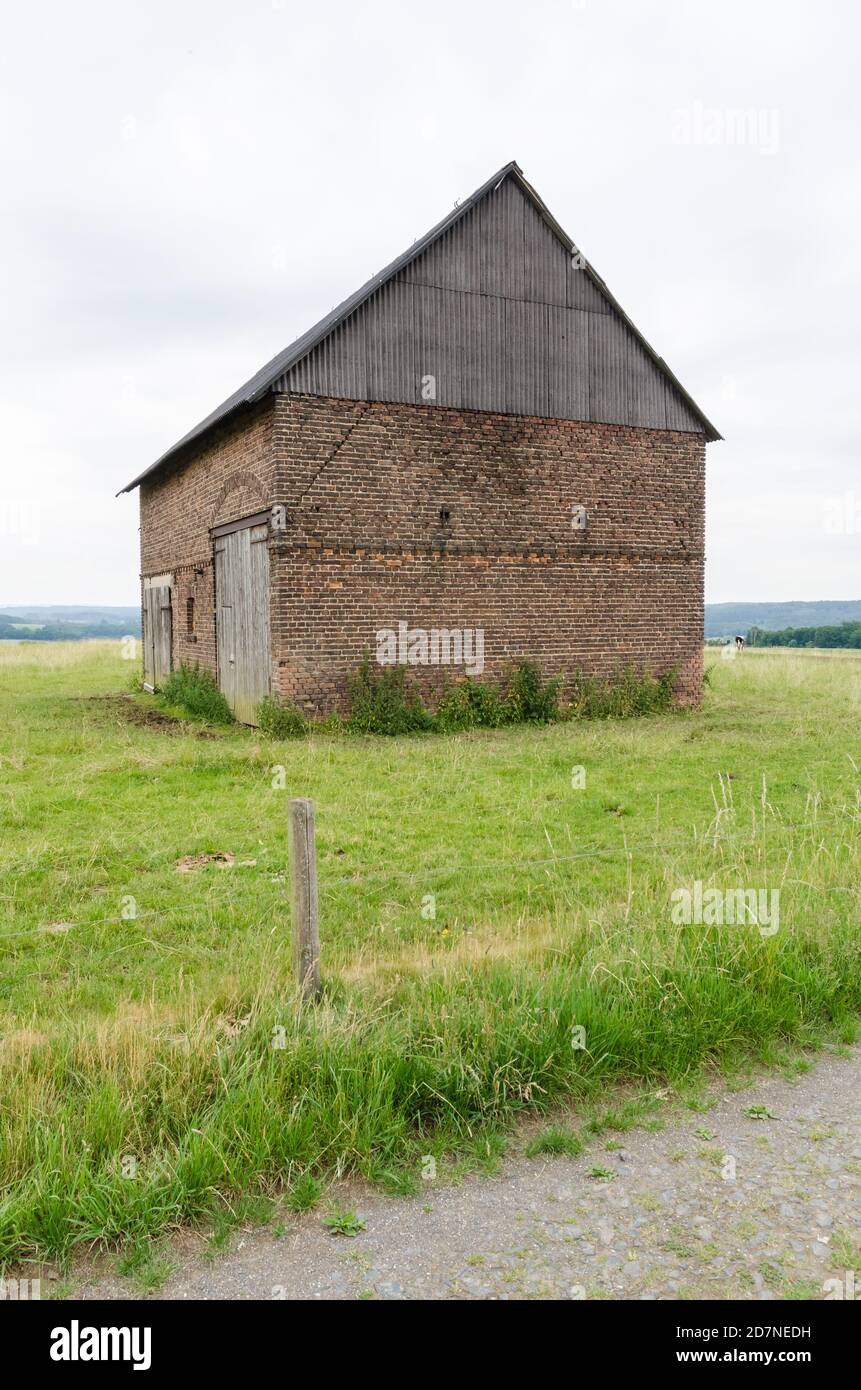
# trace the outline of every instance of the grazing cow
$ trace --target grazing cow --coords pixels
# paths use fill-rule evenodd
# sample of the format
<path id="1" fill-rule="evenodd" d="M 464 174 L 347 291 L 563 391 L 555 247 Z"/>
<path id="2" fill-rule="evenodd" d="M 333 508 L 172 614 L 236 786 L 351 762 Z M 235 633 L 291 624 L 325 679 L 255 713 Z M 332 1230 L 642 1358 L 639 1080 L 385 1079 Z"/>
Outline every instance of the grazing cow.
<path id="1" fill-rule="evenodd" d="M 737 635 L 735 638 L 735 646 L 737 650 L 743 649 L 745 645 L 745 637 L 742 635 Z"/>

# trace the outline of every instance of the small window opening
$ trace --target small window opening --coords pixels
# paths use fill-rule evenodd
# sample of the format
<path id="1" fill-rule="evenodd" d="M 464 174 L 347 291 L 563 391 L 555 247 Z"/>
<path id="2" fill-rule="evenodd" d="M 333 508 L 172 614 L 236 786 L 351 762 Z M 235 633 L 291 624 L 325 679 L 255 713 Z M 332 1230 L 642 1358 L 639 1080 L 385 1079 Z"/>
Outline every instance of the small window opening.
<path id="1" fill-rule="evenodd" d="M 194 634 L 194 597 L 188 597 L 186 604 L 187 634 Z"/>

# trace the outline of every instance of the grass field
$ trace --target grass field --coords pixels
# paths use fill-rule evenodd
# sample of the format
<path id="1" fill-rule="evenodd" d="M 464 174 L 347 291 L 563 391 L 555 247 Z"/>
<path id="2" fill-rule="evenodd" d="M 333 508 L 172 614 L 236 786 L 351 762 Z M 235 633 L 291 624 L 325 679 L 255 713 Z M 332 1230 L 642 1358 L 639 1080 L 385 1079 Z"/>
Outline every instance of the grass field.
<path id="1" fill-rule="evenodd" d="M 498 1149 L 500 1132 L 516 1112 L 566 1099 L 592 1106 L 611 1082 L 680 1084 L 713 1059 L 777 1055 L 784 1044 L 852 1036 L 861 1006 L 861 661 L 841 655 L 749 650 L 730 662 L 716 657 L 702 712 L 404 740 L 324 736 L 273 744 L 247 729 L 207 729 L 164 719 L 153 698 L 128 695 L 130 670 L 114 643 L 0 645 L 0 1258 L 65 1253 L 78 1242 L 138 1240 L 175 1223 L 215 1212 L 231 1192 L 287 1190 L 299 1205 L 326 1175 L 354 1170 L 404 1192 L 419 1184 L 422 1156 L 434 1154 L 441 1168 Z M 325 998 L 315 1009 L 296 1006 L 291 968 L 285 815 L 290 794 L 316 799 Z M 711 887 L 780 890 L 780 930 L 674 923 L 670 894 L 698 880 Z M 180 858 L 230 853 L 236 862 L 177 870 Z"/>

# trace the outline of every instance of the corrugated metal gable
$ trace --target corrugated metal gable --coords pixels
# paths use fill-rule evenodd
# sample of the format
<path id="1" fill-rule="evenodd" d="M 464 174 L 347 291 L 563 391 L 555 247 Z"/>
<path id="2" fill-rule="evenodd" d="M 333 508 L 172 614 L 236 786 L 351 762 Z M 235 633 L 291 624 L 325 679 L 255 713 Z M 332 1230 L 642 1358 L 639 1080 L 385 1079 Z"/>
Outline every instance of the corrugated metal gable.
<path id="1" fill-rule="evenodd" d="M 585 271 L 574 266 L 570 253 L 516 184 L 506 179 L 464 218 L 379 289 L 344 324 L 275 382 L 275 391 L 423 404 L 422 381 L 434 377 L 437 405 L 552 418 L 572 419 L 702 432 L 702 422 L 668 382 L 635 333 Z M 338 340 L 338 354 L 331 353 L 332 340 Z"/>
<path id="2" fill-rule="evenodd" d="M 421 400 L 421 377 L 435 375 L 437 405 L 703 432 L 711 440 L 721 436 L 624 313 L 592 266 L 577 270 L 571 264 L 572 243 L 513 162 L 500 171 L 414 245 L 275 358 L 125 488 L 127 492 L 218 423 L 271 390 L 412 403 Z"/>

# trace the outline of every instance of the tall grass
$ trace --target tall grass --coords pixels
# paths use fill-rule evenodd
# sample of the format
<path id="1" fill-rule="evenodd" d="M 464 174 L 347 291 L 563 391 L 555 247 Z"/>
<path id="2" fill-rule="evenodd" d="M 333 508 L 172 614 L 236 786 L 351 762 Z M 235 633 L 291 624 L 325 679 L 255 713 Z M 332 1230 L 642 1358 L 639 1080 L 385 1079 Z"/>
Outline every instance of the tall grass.
<path id="1" fill-rule="evenodd" d="M 519 1111 L 566 1097 L 584 1100 L 616 1080 L 677 1080 L 726 1049 L 783 1037 L 812 1042 L 826 1023 L 850 1031 L 861 1001 L 857 932 L 849 924 L 773 943 L 727 929 L 685 930 L 671 943 L 620 923 L 591 933 L 581 928 L 552 949 L 534 949 L 514 960 L 455 962 L 422 975 L 407 970 L 396 987 L 337 990 L 317 1011 L 302 1010 L 291 995 L 267 992 L 248 1002 L 240 1031 L 225 1037 L 213 1017 L 189 1018 L 169 1029 L 121 1028 L 97 1036 L 71 1028 L 51 1045 L 26 1043 L 5 1067 L 9 1115 L 3 1139 L 4 1181 L 9 1184 L 0 1212 L 0 1255 L 62 1253 L 76 1241 L 138 1239 L 174 1222 L 211 1211 L 213 1193 L 252 1185 L 289 1186 L 308 1173 L 357 1171 L 374 1180 L 397 1168 L 417 1176 L 423 1154 L 449 1152 Z M 572 1049 L 573 1025 L 585 1026 L 587 1049 Z M 134 1176 L 123 1175 L 131 1157 L 139 1166 Z"/>
<path id="2" fill-rule="evenodd" d="M 680 1082 L 712 1059 L 767 1054 L 782 1042 L 815 1043 L 830 1031 L 851 1038 L 861 1006 L 861 945 L 856 908 L 861 881 L 860 666 L 763 653 L 717 665 L 702 713 L 658 715 L 649 721 L 517 727 L 422 740 L 310 739 L 262 745 L 254 730 L 224 729 L 206 740 L 133 725 L 93 694 L 122 685 L 126 666 L 94 650 L 92 664 L 66 670 L 62 691 L 1 662 L 0 947 L 0 1258 L 65 1253 L 78 1243 L 135 1240 L 211 1210 L 219 1195 L 261 1185 L 273 1191 L 344 1171 L 418 1186 L 421 1156 L 434 1153 L 441 1168 L 525 1111 L 566 1099 L 580 1105 L 616 1082 Z M 301 1007 L 294 996 L 285 874 L 287 794 L 316 797 L 325 996 L 318 1008 Z M 780 889 L 780 931 L 766 938 L 754 927 L 679 926 L 671 920 L 671 894 L 694 882 Z M 233 850 L 237 867 L 177 873 L 180 855 Z M 140 915 L 124 920 L 121 904 L 131 894 Z M 574 790 L 572 766 L 586 768 L 586 787 Z M 273 787 L 273 763 L 286 769 L 286 786 Z M 575 1025 L 585 1028 L 585 1047 L 572 1046 Z"/>

